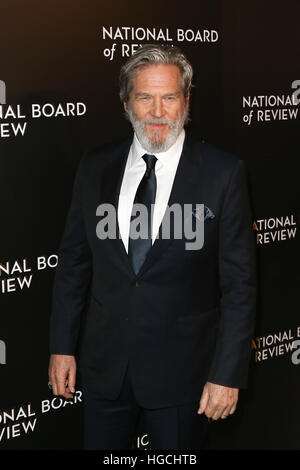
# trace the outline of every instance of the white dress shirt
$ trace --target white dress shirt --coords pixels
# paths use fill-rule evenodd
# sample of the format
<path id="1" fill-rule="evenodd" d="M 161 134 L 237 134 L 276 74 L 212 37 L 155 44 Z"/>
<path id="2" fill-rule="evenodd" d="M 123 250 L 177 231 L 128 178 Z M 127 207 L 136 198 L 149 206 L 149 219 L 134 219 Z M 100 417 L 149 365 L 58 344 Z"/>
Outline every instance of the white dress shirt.
<path id="1" fill-rule="evenodd" d="M 135 133 L 133 141 L 129 151 L 120 191 L 118 205 L 118 221 L 120 234 L 127 253 L 128 248 L 131 214 L 134 200 L 138 186 L 146 170 L 146 164 L 142 157 L 144 154 L 149 153 L 141 145 Z M 155 171 L 157 183 L 156 197 L 153 215 L 152 232 L 152 245 L 156 237 L 164 214 L 167 207 L 177 168 L 182 151 L 185 135 L 183 128 L 175 143 L 165 152 L 155 153 L 157 160 L 155 167 Z"/>

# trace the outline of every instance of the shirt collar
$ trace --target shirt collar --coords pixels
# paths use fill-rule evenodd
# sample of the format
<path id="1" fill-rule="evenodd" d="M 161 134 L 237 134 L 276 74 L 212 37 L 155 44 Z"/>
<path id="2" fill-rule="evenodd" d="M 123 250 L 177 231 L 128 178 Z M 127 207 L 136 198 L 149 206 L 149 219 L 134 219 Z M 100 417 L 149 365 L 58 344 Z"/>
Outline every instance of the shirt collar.
<path id="1" fill-rule="evenodd" d="M 178 155 L 178 158 L 181 154 L 185 137 L 185 132 L 184 127 L 173 145 L 165 152 L 155 153 L 154 154 L 157 158 L 162 164 L 167 166 L 168 168 L 172 170 L 174 166 L 174 154 Z M 139 141 L 135 132 L 134 136 L 131 149 L 131 159 L 129 163 L 129 168 L 136 164 L 140 160 L 144 154 L 148 153 L 142 146 Z"/>

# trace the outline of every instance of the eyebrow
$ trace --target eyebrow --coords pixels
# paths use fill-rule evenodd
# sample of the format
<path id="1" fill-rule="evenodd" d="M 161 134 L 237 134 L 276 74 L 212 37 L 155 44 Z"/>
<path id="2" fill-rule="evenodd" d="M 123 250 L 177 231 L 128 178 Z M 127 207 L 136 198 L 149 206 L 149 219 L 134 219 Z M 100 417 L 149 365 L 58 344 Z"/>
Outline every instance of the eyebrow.
<path id="1" fill-rule="evenodd" d="M 137 94 L 136 92 L 134 96 L 136 97 L 153 96 L 149 93 L 145 92 L 138 92 Z M 180 91 L 176 92 L 170 93 L 166 93 L 163 97 L 172 96 L 176 97 L 180 95 Z"/>
<path id="2" fill-rule="evenodd" d="M 180 94 L 179 90 L 178 92 L 168 93 L 162 96 L 164 97 L 169 96 L 176 97 L 180 95 Z"/>
<path id="3" fill-rule="evenodd" d="M 150 96 L 150 94 L 145 92 L 138 92 L 137 94 L 136 92 L 134 96 L 136 97 L 149 96 Z"/>

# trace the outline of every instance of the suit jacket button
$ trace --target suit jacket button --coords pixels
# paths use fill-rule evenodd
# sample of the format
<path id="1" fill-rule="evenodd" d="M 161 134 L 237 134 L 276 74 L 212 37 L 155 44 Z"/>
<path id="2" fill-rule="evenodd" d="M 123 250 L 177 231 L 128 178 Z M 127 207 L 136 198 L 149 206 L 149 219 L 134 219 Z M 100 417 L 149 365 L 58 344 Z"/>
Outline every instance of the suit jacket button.
<path id="1" fill-rule="evenodd" d="M 140 284 L 138 280 L 135 281 L 135 285 L 137 288 Z"/>

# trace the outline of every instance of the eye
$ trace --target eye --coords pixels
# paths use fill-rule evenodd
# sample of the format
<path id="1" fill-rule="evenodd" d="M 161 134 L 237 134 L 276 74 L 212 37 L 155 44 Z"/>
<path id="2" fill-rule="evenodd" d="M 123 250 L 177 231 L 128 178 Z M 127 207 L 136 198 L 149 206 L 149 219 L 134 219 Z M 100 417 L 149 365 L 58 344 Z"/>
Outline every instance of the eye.
<path id="1" fill-rule="evenodd" d="M 167 102 L 171 102 L 175 100 L 175 96 L 173 95 L 169 95 L 165 97 L 165 99 Z"/>
<path id="2" fill-rule="evenodd" d="M 150 102 L 151 98 L 149 95 L 142 95 L 138 97 L 138 100 L 146 103 Z"/>

